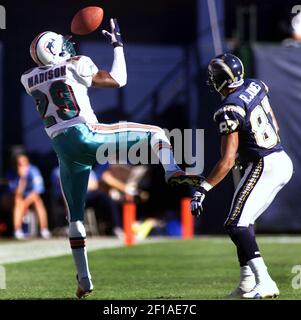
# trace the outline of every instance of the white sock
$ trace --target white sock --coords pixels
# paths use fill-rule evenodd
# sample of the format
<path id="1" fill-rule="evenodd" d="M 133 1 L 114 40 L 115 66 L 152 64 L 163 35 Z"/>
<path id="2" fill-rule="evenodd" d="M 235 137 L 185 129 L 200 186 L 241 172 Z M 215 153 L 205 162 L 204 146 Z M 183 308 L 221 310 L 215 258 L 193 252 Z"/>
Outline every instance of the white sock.
<path id="1" fill-rule="evenodd" d="M 91 279 L 91 275 L 89 271 L 88 261 L 87 256 L 86 248 L 84 247 L 85 248 L 73 249 L 72 250 L 73 258 L 75 263 L 79 280 L 87 277 L 90 279 Z"/>
<path id="2" fill-rule="evenodd" d="M 91 275 L 89 271 L 88 261 L 86 248 L 85 245 L 86 232 L 83 223 L 80 221 L 74 221 L 76 222 L 71 222 L 69 226 L 69 237 L 72 250 L 72 253 L 73 257 L 76 267 L 77 273 L 79 280 L 87 277 L 91 279 Z"/>
<path id="3" fill-rule="evenodd" d="M 166 173 L 167 172 L 172 172 L 181 170 L 179 166 L 177 164 L 174 158 L 174 156 L 170 142 L 163 130 L 158 132 L 157 132 L 152 136 L 151 141 L 151 146 L 155 154 L 156 154 L 160 161 Z"/>
<path id="4" fill-rule="evenodd" d="M 239 287 L 244 290 L 247 291 L 253 289 L 256 284 L 254 274 L 251 269 L 248 265 L 246 265 L 241 267 L 240 268 L 240 282 Z"/>
<path id="5" fill-rule="evenodd" d="M 250 260 L 247 262 L 255 276 L 256 284 L 263 282 L 269 281 L 273 281 L 272 280 L 269 274 L 266 266 L 262 257 L 258 257 Z"/>

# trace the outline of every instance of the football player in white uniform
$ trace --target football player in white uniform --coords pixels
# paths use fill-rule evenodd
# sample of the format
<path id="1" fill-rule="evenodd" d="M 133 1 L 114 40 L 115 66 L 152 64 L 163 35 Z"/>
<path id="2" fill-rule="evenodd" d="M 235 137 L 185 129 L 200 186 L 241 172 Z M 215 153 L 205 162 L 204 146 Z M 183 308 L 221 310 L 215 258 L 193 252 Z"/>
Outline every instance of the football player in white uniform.
<path id="1" fill-rule="evenodd" d="M 99 147 L 113 145 L 118 152 L 118 147 L 126 145 L 127 149 L 136 143 L 135 133 L 143 133 L 143 142 L 149 143 L 164 167 L 166 181 L 172 185 L 182 184 L 199 185 L 201 177 L 187 175 L 179 168 L 174 159 L 169 140 L 162 129 L 156 126 L 133 123 L 120 123 L 108 125 L 99 123 L 91 107 L 87 91 L 89 87 L 112 88 L 119 88 L 125 86 L 127 82 L 127 73 L 122 40 L 116 19 L 110 19 L 111 32 L 103 30 L 103 34 L 109 39 L 114 48 L 114 58 L 111 71 L 99 70 L 90 58 L 86 56 L 76 56 L 74 48 L 69 38 L 53 32 L 47 31 L 40 34 L 31 42 L 30 51 L 31 56 L 38 66 L 24 73 L 20 79 L 28 94 L 34 98 L 36 105 L 59 161 L 62 190 L 64 195 L 69 213 L 69 237 L 77 273 L 78 286 L 76 294 L 78 298 L 86 296 L 93 290 L 93 286 L 89 270 L 85 244 L 86 233 L 83 223 L 85 198 L 90 170 L 92 166 L 96 161 L 96 154 Z"/>

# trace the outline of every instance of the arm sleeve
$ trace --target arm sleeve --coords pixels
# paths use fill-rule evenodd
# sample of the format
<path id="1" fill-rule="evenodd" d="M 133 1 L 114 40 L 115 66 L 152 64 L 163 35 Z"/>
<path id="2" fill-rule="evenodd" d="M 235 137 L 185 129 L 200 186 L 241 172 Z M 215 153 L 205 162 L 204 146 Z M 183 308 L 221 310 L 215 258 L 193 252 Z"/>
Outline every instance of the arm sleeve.
<path id="1" fill-rule="evenodd" d="M 222 135 L 227 135 L 239 130 L 242 126 L 244 121 L 245 112 L 242 107 L 234 106 L 224 106 L 216 112 L 214 116 L 214 120 L 216 123 L 218 127 L 219 133 Z"/>
<path id="2" fill-rule="evenodd" d="M 127 75 L 126 64 L 123 47 L 119 46 L 118 46 L 114 48 L 114 58 L 111 71 L 110 72 L 111 77 L 119 84 L 119 87 L 122 87 L 126 85 L 127 81 Z"/>
<path id="3" fill-rule="evenodd" d="M 97 73 L 99 69 L 98 68 L 90 58 L 85 56 L 81 56 L 77 63 L 76 68 L 76 72 L 80 82 L 82 83 L 87 87 L 91 87 L 92 83 L 93 76 Z"/>

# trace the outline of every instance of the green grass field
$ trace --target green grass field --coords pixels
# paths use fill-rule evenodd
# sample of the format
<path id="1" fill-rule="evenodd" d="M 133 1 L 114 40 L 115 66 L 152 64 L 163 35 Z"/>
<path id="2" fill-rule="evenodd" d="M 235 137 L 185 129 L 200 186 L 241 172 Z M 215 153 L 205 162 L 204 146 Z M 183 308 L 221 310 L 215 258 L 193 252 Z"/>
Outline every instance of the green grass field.
<path id="1" fill-rule="evenodd" d="M 87 299 L 223 299 L 225 295 L 237 285 L 239 274 L 234 247 L 228 238 L 215 238 L 201 238 L 187 241 L 175 240 L 139 245 L 133 247 L 97 250 L 89 253 L 89 260 L 95 288 L 94 293 Z M 29 262 L 23 262 L 6 265 L 7 285 L 7 290 L 0 290 L 0 299 L 73 299 L 76 285 L 74 268 L 71 255 L 62 257 L 42 259 Z M 291 282 L 294 275 L 291 271 L 293 266 L 301 264 L 300 241 L 289 241 L 293 238 L 286 238 L 288 241 L 280 241 L 275 237 L 270 238 L 259 237 L 259 243 L 271 274 L 278 284 L 281 292 L 280 299 L 301 299 L 301 289 L 297 290 L 292 289 Z"/>

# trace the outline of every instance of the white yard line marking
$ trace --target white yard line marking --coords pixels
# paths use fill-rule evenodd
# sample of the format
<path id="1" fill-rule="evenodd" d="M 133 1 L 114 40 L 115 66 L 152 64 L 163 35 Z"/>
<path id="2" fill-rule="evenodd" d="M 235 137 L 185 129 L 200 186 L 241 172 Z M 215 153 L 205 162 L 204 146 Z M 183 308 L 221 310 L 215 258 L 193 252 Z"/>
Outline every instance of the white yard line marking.
<path id="1" fill-rule="evenodd" d="M 58 239 L 44 240 L 35 239 L 37 240 L 16 241 L 0 243 L 0 265 L 10 263 L 27 261 L 40 259 L 45 258 L 62 256 L 71 254 L 71 251 L 68 239 L 66 238 L 62 238 Z M 114 237 L 95 237 L 87 239 L 87 250 L 92 251 L 100 249 L 121 247 L 124 246 L 122 241 Z M 162 241 L 162 238 L 156 238 L 150 239 L 148 238 L 144 240 L 136 243 L 151 243 L 155 242 Z"/>
<path id="2" fill-rule="evenodd" d="M 44 258 L 60 256 L 64 255 L 71 254 L 70 246 L 68 239 L 64 238 L 62 239 L 40 240 L 34 240 L 6 242 L 0 245 L 0 264 L 33 260 Z M 105 248 L 110 248 L 119 247 L 123 245 L 121 241 L 115 238 L 92 238 L 87 240 L 87 245 L 88 251 Z"/>

